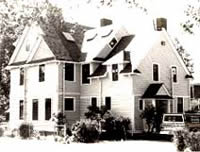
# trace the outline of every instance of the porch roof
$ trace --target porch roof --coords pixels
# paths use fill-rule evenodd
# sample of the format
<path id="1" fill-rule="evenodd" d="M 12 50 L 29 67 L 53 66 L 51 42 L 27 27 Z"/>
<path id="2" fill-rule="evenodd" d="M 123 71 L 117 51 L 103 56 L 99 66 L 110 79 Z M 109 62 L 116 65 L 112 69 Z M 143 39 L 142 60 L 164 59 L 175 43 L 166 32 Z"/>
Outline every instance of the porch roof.
<path id="1" fill-rule="evenodd" d="M 154 99 L 152 98 L 157 99 L 172 99 L 171 95 L 169 93 L 163 83 L 152 83 L 154 84 L 150 84 L 144 93 L 142 97 L 143 98 L 145 98 Z"/>

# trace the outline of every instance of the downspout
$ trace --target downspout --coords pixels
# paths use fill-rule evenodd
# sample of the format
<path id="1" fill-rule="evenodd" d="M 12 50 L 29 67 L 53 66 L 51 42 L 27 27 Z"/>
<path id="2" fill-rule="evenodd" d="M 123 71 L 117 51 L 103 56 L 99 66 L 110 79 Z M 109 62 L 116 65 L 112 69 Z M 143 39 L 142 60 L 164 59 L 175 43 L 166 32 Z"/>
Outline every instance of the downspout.
<path id="1" fill-rule="evenodd" d="M 27 103 L 28 105 L 27 100 L 27 75 L 26 77 L 27 74 L 25 66 L 24 69 L 24 121 L 27 122 L 28 122 L 27 111 L 28 111 L 27 107 L 28 109 Z"/>
<path id="2" fill-rule="evenodd" d="M 169 112 L 174 112 L 174 105 L 175 105 L 174 101 L 175 103 L 174 98 L 174 88 L 173 81 L 172 68 L 171 70 L 171 75 L 170 73 L 171 79 L 170 77 L 171 85 L 171 96 L 172 98 L 170 108 L 171 111 Z M 172 110 L 171 108 L 172 106 Z"/>
<path id="3" fill-rule="evenodd" d="M 65 63 L 63 63 L 62 68 L 62 98 L 63 96 L 62 100 L 61 107 L 61 111 L 64 115 L 64 107 L 65 93 Z"/>
<path id="4" fill-rule="evenodd" d="M 132 76 L 130 75 L 132 82 L 132 92 L 131 90 L 132 98 L 132 102 L 134 102 L 133 105 L 133 110 L 131 110 L 132 120 L 132 136 L 135 130 L 135 116 L 134 118 L 135 110 L 135 104 L 134 91 L 133 82 L 134 84 L 134 76 Z"/>

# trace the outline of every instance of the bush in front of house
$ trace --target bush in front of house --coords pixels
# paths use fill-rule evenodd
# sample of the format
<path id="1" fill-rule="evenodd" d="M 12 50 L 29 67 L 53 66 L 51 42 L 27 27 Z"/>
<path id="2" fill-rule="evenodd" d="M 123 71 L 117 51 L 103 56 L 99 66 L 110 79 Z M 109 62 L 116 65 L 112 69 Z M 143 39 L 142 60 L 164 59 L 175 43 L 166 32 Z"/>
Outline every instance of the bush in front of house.
<path id="1" fill-rule="evenodd" d="M 187 130 L 178 130 L 180 131 L 176 131 L 175 134 L 175 141 L 177 148 L 179 151 L 183 151 L 187 148 L 190 148 L 191 151 L 200 151 L 200 132 L 190 132 Z"/>
<path id="2" fill-rule="evenodd" d="M 122 140 L 120 139 L 126 140 L 127 138 L 128 131 L 130 130 L 130 122 L 131 122 L 129 118 L 127 118 L 120 116 L 113 116 L 111 112 L 110 113 L 109 111 L 104 114 L 102 119 L 101 122 L 101 129 L 104 131 L 102 135 L 102 139 L 107 140 Z"/>
<path id="3" fill-rule="evenodd" d="M 4 134 L 4 129 L 2 128 L 0 128 L 0 136 L 1 138 Z"/>
<path id="4" fill-rule="evenodd" d="M 127 137 L 128 130 L 130 130 L 130 122 L 131 122 L 129 118 L 127 118 L 120 116 L 115 116 L 104 106 L 101 107 L 101 108 L 93 106 L 89 106 L 88 108 L 88 112 L 85 113 L 86 118 L 90 120 L 94 120 L 98 122 L 98 127 L 100 131 L 100 135 L 101 139 L 106 140 L 119 140 L 124 139 L 124 141 Z"/>
<path id="5" fill-rule="evenodd" d="M 20 125 L 19 130 L 19 134 L 21 138 L 26 139 L 32 137 L 33 133 L 33 125 L 28 123 L 24 123 Z"/>
<path id="6" fill-rule="evenodd" d="M 161 106 L 155 108 L 153 105 L 148 105 L 150 106 L 145 107 L 144 111 L 141 113 L 140 117 L 145 120 L 148 128 L 147 127 L 147 131 L 148 133 L 152 133 L 154 132 L 159 133 L 161 129 L 162 118 L 163 116 L 164 111 L 163 110 L 162 105 L 159 105 Z"/>
<path id="7" fill-rule="evenodd" d="M 100 132 L 99 131 L 99 127 L 98 129 L 99 125 L 98 122 L 96 120 L 92 120 L 88 119 L 87 120 L 83 120 L 79 121 L 74 124 L 73 124 L 71 129 L 72 133 L 71 140 L 75 142 L 92 143 L 97 142 L 99 139 Z"/>

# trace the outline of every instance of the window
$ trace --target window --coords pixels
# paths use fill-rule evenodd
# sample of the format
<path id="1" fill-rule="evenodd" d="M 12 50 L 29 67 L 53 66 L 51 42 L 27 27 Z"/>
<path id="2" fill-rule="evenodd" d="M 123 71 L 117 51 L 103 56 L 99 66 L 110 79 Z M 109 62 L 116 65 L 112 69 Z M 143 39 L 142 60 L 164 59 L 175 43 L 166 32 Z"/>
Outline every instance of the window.
<path id="1" fill-rule="evenodd" d="M 155 81 L 159 81 L 159 68 L 158 64 L 153 64 L 153 80 Z"/>
<path id="2" fill-rule="evenodd" d="M 143 110 L 143 100 L 139 100 L 139 110 Z"/>
<path id="3" fill-rule="evenodd" d="M 114 37 L 110 42 L 109 44 L 111 48 L 115 48 L 114 47 L 117 43 L 117 41 Z"/>
<path id="4" fill-rule="evenodd" d="M 96 97 L 92 97 L 91 100 L 91 104 L 93 107 L 97 107 L 97 98 Z"/>
<path id="5" fill-rule="evenodd" d="M 177 69 L 174 65 L 171 70 L 172 70 L 172 80 L 175 84 L 177 81 Z"/>
<path id="6" fill-rule="evenodd" d="M 74 81 L 74 64 L 72 63 L 65 63 L 65 80 L 70 81 Z"/>
<path id="7" fill-rule="evenodd" d="M 48 98 L 46 99 L 45 100 L 45 120 L 49 120 L 51 117 L 51 100 L 52 99 Z"/>
<path id="8" fill-rule="evenodd" d="M 177 100 L 177 112 L 179 113 L 183 113 L 183 98 L 182 97 L 178 97 Z"/>
<path id="9" fill-rule="evenodd" d="M 111 97 L 106 97 L 105 100 L 105 105 L 108 110 L 111 110 Z"/>
<path id="10" fill-rule="evenodd" d="M 24 68 L 20 68 L 20 85 L 23 85 L 24 83 Z"/>
<path id="11" fill-rule="evenodd" d="M 24 106 L 24 102 L 25 101 L 21 100 L 19 102 L 19 119 L 22 120 L 23 120 Z"/>
<path id="12" fill-rule="evenodd" d="M 40 65 L 39 68 L 39 82 L 41 82 L 45 81 L 45 65 L 43 64 L 44 65 Z"/>
<path id="13" fill-rule="evenodd" d="M 90 73 L 90 64 L 86 64 L 82 65 L 82 84 L 89 84 L 90 83 L 90 79 L 88 79 L 88 77 Z"/>
<path id="14" fill-rule="evenodd" d="M 65 98 L 64 105 L 64 110 L 67 111 L 74 111 L 74 98 Z"/>
<path id="15" fill-rule="evenodd" d="M 165 41 L 161 41 L 161 45 L 164 46 L 165 46 Z"/>
<path id="16" fill-rule="evenodd" d="M 38 120 L 38 100 L 37 99 L 33 99 L 32 112 L 32 120 Z"/>
<path id="17" fill-rule="evenodd" d="M 117 64 L 113 64 L 112 67 L 112 80 L 114 81 L 118 81 L 118 65 Z"/>

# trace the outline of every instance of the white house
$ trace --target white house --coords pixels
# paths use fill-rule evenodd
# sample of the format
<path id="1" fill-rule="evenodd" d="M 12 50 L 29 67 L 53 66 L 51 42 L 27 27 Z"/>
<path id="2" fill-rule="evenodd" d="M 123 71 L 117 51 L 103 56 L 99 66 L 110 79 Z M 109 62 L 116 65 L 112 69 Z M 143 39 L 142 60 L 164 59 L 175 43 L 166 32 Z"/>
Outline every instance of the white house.
<path id="1" fill-rule="evenodd" d="M 105 105 L 115 114 L 131 118 L 132 131 L 141 131 L 144 129 L 143 122 L 140 115 L 146 105 L 151 104 L 157 107 L 161 106 L 165 112 L 179 112 L 181 113 L 190 108 L 190 88 L 189 84 L 192 77 L 184 62 L 176 50 L 172 40 L 167 32 L 167 20 L 163 18 L 157 18 L 151 27 L 142 26 L 130 32 L 123 26 L 117 26 L 110 21 L 105 19 L 101 20 L 101 26 L 93 29 L 80 26 L 69 24 L 65 30 L 61 31 L 52 27 L 47 27 L 35 24 L 25 29 L 23 34 L 19 39 L 14 52 L 10 60 L 8 67 L 11 73 L 10 110 L 10 125 L 15 126 L 24 121 L 33 123 L 36 127 L 45 129 L 53 123 L 50 120 L 53 113 L 64 112 L 69 124 L 71 124 L 78 120 L 83 119 L 89 105 L 101 106 Z"/>

